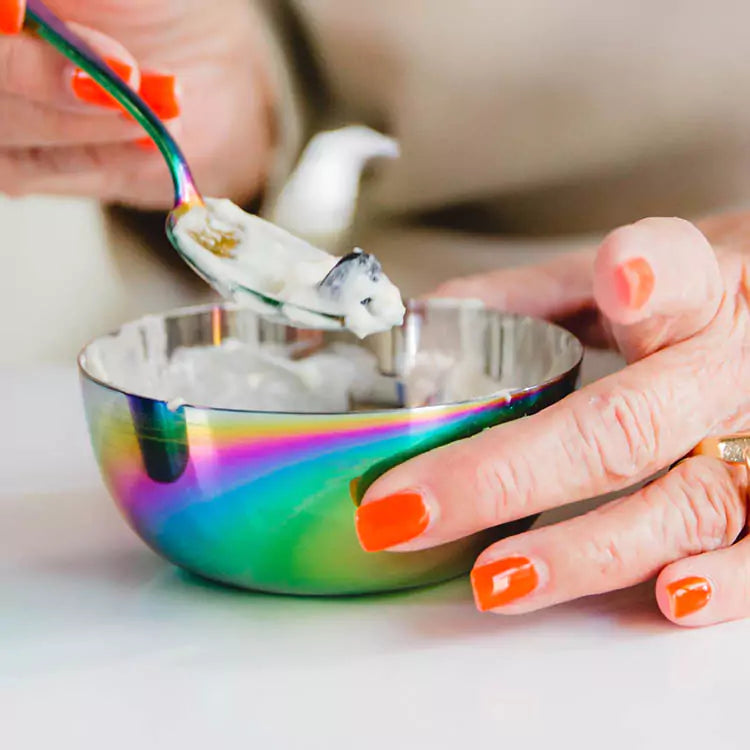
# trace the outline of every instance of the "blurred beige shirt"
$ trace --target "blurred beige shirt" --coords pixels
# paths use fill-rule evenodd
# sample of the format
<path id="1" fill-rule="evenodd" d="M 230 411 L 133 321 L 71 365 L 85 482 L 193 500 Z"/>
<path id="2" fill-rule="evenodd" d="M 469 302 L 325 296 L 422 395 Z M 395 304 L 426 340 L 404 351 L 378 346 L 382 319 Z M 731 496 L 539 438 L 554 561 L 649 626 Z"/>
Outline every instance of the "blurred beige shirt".
<path id="1" fill-rule="evenodd" d="M 455 263 L 425 262 L 424 284 L 463 269 L 473 270 L 468 237 L 481 237 L 482 264 L 492 264 L 511 236 L 529 248 L 528 237 L 569 237 L 600 232 L 646 215 L 697 216 L 713 210 L 744 206 L 750 195 L 750 5 L 734 0 L 699 2 L 692 0 L 526 0 L 519 2 L 480 0 L 271 0 L 261 3 L 274 44 L 274 69 L 280 93 L 280 147 L 277 178 L 283 179 L 314 132 L 348 123 L 364 123 L 399 140 L 402 157 L 378 164 L 363 183 L 352 240 L 370 236 L 374 227 L 417 225 L 454 239 Z M 68 358 L 84 340 L 138 314 L 207 298 L 203 287 L 165 261 L 163 244 L 157 253 L 143 246 L 140 235 L 105 217 L 89 201 L 43 202 L 53 215 L 40 222 L 34 201 L 0 201 L 0 220 L 8 233 L 2 252 L 14 255 L 16 268 L 0 279 L 0 309 L 7 359 Z M 430 253 L 428 241 L 419 252 Z"/>

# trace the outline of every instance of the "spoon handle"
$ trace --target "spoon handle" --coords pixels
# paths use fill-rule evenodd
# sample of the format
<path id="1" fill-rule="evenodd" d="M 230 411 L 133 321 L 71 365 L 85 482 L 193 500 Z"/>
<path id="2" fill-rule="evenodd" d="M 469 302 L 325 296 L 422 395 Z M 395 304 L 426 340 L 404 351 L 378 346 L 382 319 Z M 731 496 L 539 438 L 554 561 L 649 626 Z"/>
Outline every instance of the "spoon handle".
<path id="1" fill-rule="evenodd" d="M 40 0 L 27 0 L 26 13 L 26 22 L 29 28 L 88 74 L 124 107 L 140 124 L 154 141 L 165 159 L 173 181 L 176 205 L 203 203 L 183 153 L 167 129 L 142 98 L 121 79 L 84 40 L 79 37 Z"/>

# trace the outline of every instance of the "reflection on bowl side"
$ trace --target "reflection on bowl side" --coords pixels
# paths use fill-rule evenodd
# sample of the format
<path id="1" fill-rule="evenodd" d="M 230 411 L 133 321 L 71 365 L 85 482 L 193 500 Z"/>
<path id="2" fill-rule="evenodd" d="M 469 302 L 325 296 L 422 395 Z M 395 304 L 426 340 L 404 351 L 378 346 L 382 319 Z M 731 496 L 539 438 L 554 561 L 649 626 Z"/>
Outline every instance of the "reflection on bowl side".
<path id="1" fill-rule="evenodd" d="M 355 504 L 369 484 L 384 471 L 409 457 L 505 421 L 531 414 L 564 397 L 575 388 L 580 362 L 580 344 L 569 334 L 541 322 L 501 316 L 517 335 L 524 325 L 539 346 L 558 346 L 559 366 L 546 381 L 510 395 L 487 396 L 460 403 L 413 409 L 390 409 L 334 414 L 291 414 L 238 411 L 186 406 L 171 411 L 163 401 L 118 390 L 117 382 L 102 382 L 101 373 L 95 373 L 93 343 L 80 355 L 81 375 L 86 412 L 95 454 L 108 489 L 130 525 L 147 544 L 173 563 L 205 577 L 246 588 L 292 594 L 348 594 L 397 589 L 437 582 L 467 572 L 479 550 L 495 539 L 527 529 L 535 519 L 523 519 L 435 549 L 412 553 L 364 553 L 357 542 L 353 522 Z M 218 307 L 179 312 L 161 319 L 171 348 L 209 344 L 211 325 L 204 320 L 221 314 L 223 335 L 257 341 L 264 322 L 248 337 L 252 314 Z M 294 330 L 278 326 L 272 332 L 294 339 Z M 518 337 L 516 353 L 532 343 Z"/>

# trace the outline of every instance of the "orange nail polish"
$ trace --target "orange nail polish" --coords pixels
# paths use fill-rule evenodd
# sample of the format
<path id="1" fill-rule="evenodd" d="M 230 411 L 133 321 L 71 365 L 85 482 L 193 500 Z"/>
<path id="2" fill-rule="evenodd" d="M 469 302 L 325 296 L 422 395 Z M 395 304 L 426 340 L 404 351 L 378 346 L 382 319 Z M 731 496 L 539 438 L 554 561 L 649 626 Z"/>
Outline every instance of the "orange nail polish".
<path id="1" fill-rule="evenodd" d="M 380 551 L 410 540 L 420 535 L 429 525 L 429 510 L 420 494 L 412 491 L 406 491 L 387 496 L 376 501 L 360 506 L 356 512 L 355 523 L 360 543 L 364 550 L 369 552 Z"/>
<path id="2" fill-rule="evenodd" d="M 178 89 L 175 75 L 146 71 L 142 71 L 139 93 L 160 119 L 165 120 L 173 119 L 179 116 L 181 109 L 180 109 Z"/>
<path id="3" fill-rule="evenodd" d="M 80 100 L 86 103 L 113 109 L 120 109 L 121 105 L 84 71 L 76 68 L 72 76 L 71 87 L 75 96 Z M 126 63 L 113 58 L 105 58 L 105 61 L 112 70 L 120 76 L 124 81 L 129 82 L 133 71 L 132 67 Z"/>
<path id="4" fill-rule="evenodd" d="M 10 35 L 15 34 L 21 31 L 23 25 L 25 14 L 25 4 L 24 0 L 0 0 L 0 34 L 6 34 Z"/>
<path id="5" fill-rule="evenodd" d="M 530 593 L 538 586 L 539 576 L 533 564 L 526 556 L 513 556 L 482 565 L 474 568 L 471 573 L 471 581 L 477 606 L 480 611 L 485 611 L 508 604 Z"/>
<path id="6" fill-rule="evenodd" d="M 145 151 L 158 151 L 158 148 L 154 142 L 150 137 L 136 139 L 135 143 L 138 147 Z"/>
<path id="7" fill-rule="evenodd" d="M 642 258 L 637 258 L 626 261 L 615 270 L 615 285 L 617 294 L 621 301 L 631 309 L 638 309 L 644 306 L 653 292 L 655 281 L 654 274 L 649 262 Z"/>
<path id="8" fill-rule="evenodd" d="M 673 614 L 677 618 L 685 617 L 703 608 L 710 601 L 712 594 L 712 587 L 709 581 L 702 577 L 687 577 L 667 585 L 667 589 Z"/>

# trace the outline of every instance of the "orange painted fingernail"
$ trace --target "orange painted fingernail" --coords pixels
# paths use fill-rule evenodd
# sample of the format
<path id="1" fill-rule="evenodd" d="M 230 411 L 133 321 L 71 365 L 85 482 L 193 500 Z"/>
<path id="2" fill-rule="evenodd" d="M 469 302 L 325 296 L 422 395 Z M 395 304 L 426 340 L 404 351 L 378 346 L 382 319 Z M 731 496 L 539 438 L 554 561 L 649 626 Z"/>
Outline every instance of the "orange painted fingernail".
<path id="1" fill-rule="evenodd" d="M 108 93 L 87 73 L 80 69 L 76 69 L 73 73 L 71 80 L 71 87 L 74 94 L 78 99 L 86 103 L 113 109 L 120 109 L 121 105 Z M 113 58 L 104 58 L 107 65 L 125 81 L 129 82 L 134 69 L 128 64 Z"/>
<path id="2" fill-rule="evenodd" d="M 531 593 L 538 585 L 539 581 L 538 573 L 531 560 L 524 556 L 513 556 L 475 567 L 471 573 L 471 582 L 477 607 L 481 611 L 485 611 L 508 604 Z"/>
<path id="3" fill-rule="evenodd" d="M 677 618 L 681 618 L 691 614 L 703 608 L 710 600 L 713 592 L 710 582 L 702 577 L 687 577 L 667 585 L 667 589 L 673 614 Z"/>
<path id="4" fill-rule="evenodd" d="M 135 140 L 135 143 L 137 146 L 146 151 L 157 151 L 158 148 L 154 142 L 150 137 L 146 137 Z"/>
<path id="5" fill-rule="evenodd" d="M 23 25 L 25 14 L 25 0 L 0 0 L 0 34 L 6 34 L 10 35 L 15 34 L 21 31 Z"/>
<path id="6" fill-rule="evenodd" d="M 420 535 L 427 527 L 430 521 L 429 510 L 420 493 L 407 491 L 394 494 L 366 504 L 359 507 L 355 516 L 355 524 L 360 543 L 364 550 L 369 552 L 380 551 L 408 541 Z"/>
<path id="7" fill-rule="evenodd" d="M 179 92 L 175 75 L 155 72 L 142 71 L 139 93 L 160 119 L 167 120 L 177 118 L 181 111 L 179 100 Z"/>
<path id="8" fill-rule="evenodd" d="M 644 306 L 653 292 L 655 281 L 654 273 L 648 261 L 643 258 L 637 258 L 626 261 L 615 270 L 615 284 L 616 292 L 622 303 L 632 309 L 638 309 Z"/>

